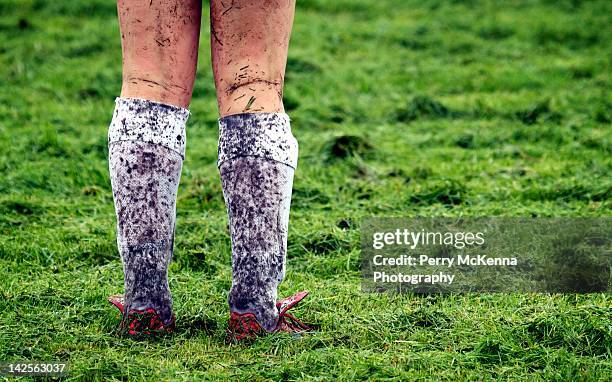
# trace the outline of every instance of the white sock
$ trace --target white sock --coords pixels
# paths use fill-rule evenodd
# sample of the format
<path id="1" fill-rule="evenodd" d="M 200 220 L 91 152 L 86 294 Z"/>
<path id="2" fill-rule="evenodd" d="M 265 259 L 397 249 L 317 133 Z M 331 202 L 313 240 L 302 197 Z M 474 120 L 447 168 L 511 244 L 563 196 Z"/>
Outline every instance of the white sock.
<path id="1" fill-rule="evenodd" d="M 172 319 L 172 301 L 168 285 L 167 274 L 173 251 L 176 199 L 186 144 L 185 124 L 189 116 L 188 110 L 143 99 L 117 98 L 116 105 L 108 136 L 109 148 L 109 166 L 117 220 L 117 241 L 124 268 L 125 298 L 125 317 L 131 309 L 142 310 L 148 308 L 154 308 L 165 323 Z"/>
<path id="2" fill-rule="evenodd" d="M 262 327 L 270 332 L 275 328 L 278 320 L 278 311 L 276 307 L 277 288 L 284 277 L 289 213 L 294 172 L 297 165 L 298 145 L 291 132 L 289 117 L 283 113 L 248 113 L 228 116 L 220 119 L 219 156 L 218 163 L 230 226 L 232 245 L 233 280 L 229 298 L 230 311 L 240 313 L 253 313 Z"/>

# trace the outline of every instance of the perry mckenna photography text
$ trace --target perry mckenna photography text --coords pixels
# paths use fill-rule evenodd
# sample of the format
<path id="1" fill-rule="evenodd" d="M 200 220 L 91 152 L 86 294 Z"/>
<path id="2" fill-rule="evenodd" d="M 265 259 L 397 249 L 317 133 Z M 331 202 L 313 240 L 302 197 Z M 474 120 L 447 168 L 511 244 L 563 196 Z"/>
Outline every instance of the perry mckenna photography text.
<path id="1" fill-rule="evenodd" d="M 609 249 L 612 235 L 609 218 L 370 218 L 363 221 L 361 229 L 362 239 L 362 290 L 368 292 L 390 291 L 424 293 L 485 292 L 598 292 L 611 290 L 610 268 L 612 263 Z"/>

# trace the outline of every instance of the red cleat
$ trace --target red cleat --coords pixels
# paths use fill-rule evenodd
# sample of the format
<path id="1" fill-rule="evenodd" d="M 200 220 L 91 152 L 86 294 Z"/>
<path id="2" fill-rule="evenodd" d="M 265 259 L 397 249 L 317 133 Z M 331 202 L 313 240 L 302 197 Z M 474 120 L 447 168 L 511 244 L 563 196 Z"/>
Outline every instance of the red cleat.
<path id="1" fill-rule="evenodd" d="M 300 333 L 312 330 L 312 328 L 302 322 L 294 316 L 286 312 L 291 308 L 295 306 L 304 298 L 308 295 L 309 291 L 302 291 L 277 302 L 276 306 L 279 311 L 279 318 L 276 326 L 273 332 L 293 333 L 291 334 Z M 228 330 L 228 339 L 236 341 L 240 341 L 249 338 L 253 338 L 258 336 L 262 336 L 268 333 L 257 321 L 256 316 L 252 313 L 245 313 L 241 314 L 236 312 L 231 312 Z"/>
<path id="2" fill-rule="evenodd" d="M 125 317 L 124 309 L 125 299 L 123 295 L 113 295 L 108 297 L 108 301 L 116 307 L 117 307 L 123 316 L 123 318 L 119 326 L 119 332 L 133 336 L 144 335 L 150 335 L 170 333 L 174 330 L 175 324 L 175 317 L 173 314 L 171 321 L 166 324 L 163 323 L 159 315 L 154 309 L 150 308 L 143 310 L 131 309 Z"/>
<path id="3" fill-rule="evenodd" d="M 123 314 L 124 310 L 125 299 L 124 295 L 120 294 L 116 295 L 112 295 L 108 297 L 108 301 L 112 304 L 119 309 L 120 313 Z"/>

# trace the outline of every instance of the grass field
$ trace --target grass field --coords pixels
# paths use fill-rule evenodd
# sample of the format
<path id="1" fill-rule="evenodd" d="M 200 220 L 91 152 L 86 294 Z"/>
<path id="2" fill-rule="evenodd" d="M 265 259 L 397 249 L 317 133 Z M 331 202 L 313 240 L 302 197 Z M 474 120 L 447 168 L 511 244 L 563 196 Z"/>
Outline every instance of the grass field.
<path id="1" fill-rule="evenodd" d="M 115 240 L 115 220 L 108 173 L 106 133 L 121 80 L 120 42 L 114 0 L 0 0 L 0 360 L 70 360 L 71 378 L 90 380 L 362 380 L 609 380 L 612 374 L 612 295 L 603 293 L 586 295 L 478 294 L 434 296 L 364 294 L 360 290 L 359 255 L 359 223 L 364 216 L 611 216 L 611 117 L 612 2 L 606 1 L 436 1 L 299 0 L 287 72 L 285 103 L 300 145 L 289 236 L 288 273 L 279 294 L 283 295 L 306 288 L 313 292 L 296 314 L 321 326 L 320 331 L 297 339 L 277 334 L 248 345 L 225 345 L 228 289 L 231 283 L 230 244 L 216 161 L 217 115 L 208 48 L 208 21 L 204 22 L 198 76 L 189 122 L 187 152 L 179 192 L 176 249 L 170 277 L 178 319 L 176 335 L 150 342 L 137 342 L 112 335 L 119 316 L 104 298 L 122 290 L 122 271 Z"/>

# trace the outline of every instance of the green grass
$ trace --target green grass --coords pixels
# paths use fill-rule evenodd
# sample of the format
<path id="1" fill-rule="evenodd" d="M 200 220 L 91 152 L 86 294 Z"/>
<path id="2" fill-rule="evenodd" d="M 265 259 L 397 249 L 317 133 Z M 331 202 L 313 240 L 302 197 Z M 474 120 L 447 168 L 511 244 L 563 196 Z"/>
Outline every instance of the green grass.
<path id="1" fill-rule="evenodd" d="M 74 379 L 195 380 L 393 380 L 609 380 L 612 370 L 612 303 L 610 294 L 570 295 L 482 294 L 432 296 L 363 294 L 360 290 L 359 257 L 359 223 L 366 216 L 610 216 L 612 181 L 610 67 L 612 55 L 612 4 L 608 1 L 433 1 L 299 0 L 288 65 L 285 100 L 300 147 L 289 236 L 288 273 L 279 293 L 283 296 L 303 288 L 314 291 L 297 314 L 321 326 L 321 331 L 298 340 L 278 334 L 247 345 L 226 346 L 223 336 L 228 317 L 226 298 L 231 281 L 230 244 L 216 161 L 217 115 L 208 48 L 208 24 L 204 21 L 199 71 L 188 129 L 188 148 L 179 192 L 176 249 L 170 277 L 179 325 L 175 336 L 151 342 L 136 342 L 111 335 L 119 317 L 104 298 L 122 290 L 122 273 L 114 236 L 114 215 L 107 164 L 106 135 L 115 97 L 120 93 L 120 40 L 113 0 L 0 0 L 0 267 L 0 360 L 70 360 Z"/>

